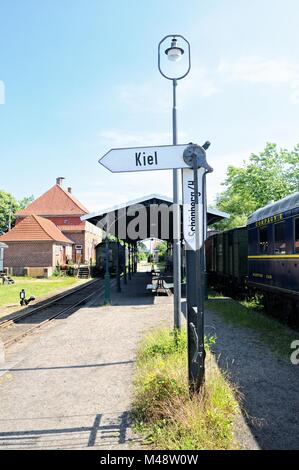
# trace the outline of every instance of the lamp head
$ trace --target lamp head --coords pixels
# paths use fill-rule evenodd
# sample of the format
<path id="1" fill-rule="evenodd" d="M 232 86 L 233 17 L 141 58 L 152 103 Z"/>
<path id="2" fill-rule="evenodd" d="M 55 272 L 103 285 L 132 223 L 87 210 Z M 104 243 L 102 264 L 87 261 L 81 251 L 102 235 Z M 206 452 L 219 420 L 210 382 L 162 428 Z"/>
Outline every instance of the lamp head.
<path id="1" fill-rule="evenodd" d="M 174 37 L 173 36 L 171 43 L 171 47 L 166 49 L 165 52 L 165 53 L 170 61 L 174 61 L 175 62 L 179 61 L 184 53 L 184 49 L 181 48 L 177 46 L 177 39 Z"/>

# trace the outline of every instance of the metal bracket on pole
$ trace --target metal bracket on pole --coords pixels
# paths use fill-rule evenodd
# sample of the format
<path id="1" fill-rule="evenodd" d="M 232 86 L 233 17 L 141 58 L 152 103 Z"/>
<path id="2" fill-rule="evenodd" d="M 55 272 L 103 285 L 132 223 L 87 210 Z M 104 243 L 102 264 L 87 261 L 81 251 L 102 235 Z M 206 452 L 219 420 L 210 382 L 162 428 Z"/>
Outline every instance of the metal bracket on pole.
<path id="1" fill-rule="evenodd" d="M 185 149 L 183 154 L 183 158 L 186 164 L 192 168 L 194 168 L 194 162 L 197 169 L 200 168 L 205 168 L 208 172 L 212 172 L 213 170 L 211 166 L 207 163 L 206 158 L 206 152 L 205 145 L 207 148 L 208 144 L 208 141 L 204 146 L 200 146 L 196 144 L 190 143 L 186 149 Z"/>

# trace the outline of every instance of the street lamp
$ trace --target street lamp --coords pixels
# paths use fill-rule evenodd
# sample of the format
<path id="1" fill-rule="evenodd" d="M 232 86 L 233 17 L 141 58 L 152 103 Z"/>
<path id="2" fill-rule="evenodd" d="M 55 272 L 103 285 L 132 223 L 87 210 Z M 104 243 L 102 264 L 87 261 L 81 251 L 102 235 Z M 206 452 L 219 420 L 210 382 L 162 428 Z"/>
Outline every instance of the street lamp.
<path id="1" fill-rule="evenodd" d="M 174 61 L 179 61 L 184 53 L 184 49 L 181 48 L 177 46 L 177 41 L 176 37 L 173 37 L 171 43 L 171 47 L 166 49 L 165 52 L 169 60 Z"/>
<path id="2" fill-rule="evenodd" d="M 166 35 L 160 42 L 158 46 L 158 68 L 162 76 L 167 79 L 172 81 L 173 87 L 173 103 L 172 116 L 173 138 L 173 145 L 177 145 L 177 118 L 176 93 L 177 81 L 182 79 L 188 75 L 191 67 L 191 59 L 190 44 L 182 35 Z M 173 169 L 173 202 L 174 206 L 173 217 L 173 268 L 174 290 L 174 328 L 181 329 L 181 248 L 180 244 L 181 224 L 178 189 L 179 185 L 179 173 L 177 169 Z M 184 71 L 180 69 L 177 77 L 162 70 L 162 56 L 161 52 L 167 42 L 168 46 L 170 40 L 170 46 L 163 50 L 170 62 L 179 62 L 185 53 L 185 47 L 187 51 L 187 63 Z"/>

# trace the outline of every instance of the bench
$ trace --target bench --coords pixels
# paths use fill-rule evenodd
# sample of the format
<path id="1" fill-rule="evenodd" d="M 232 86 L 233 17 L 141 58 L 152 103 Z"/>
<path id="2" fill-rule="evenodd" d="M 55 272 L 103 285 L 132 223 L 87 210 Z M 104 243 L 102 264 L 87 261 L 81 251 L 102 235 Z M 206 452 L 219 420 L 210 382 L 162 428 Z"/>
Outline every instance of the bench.
<path id="1" fill-rule="evenodd" d="M 173 283 L 168 283 L 164 280 L 160 279 L 159 280 L 156 284 L 147 284 L 146 286 L 146 290 L 148 291 L 150 290 L 151 292 L 156 293 L 158 292 L 158 289 L 164 289 L 168 296 L 169 295 L 171 294 L 174 286 Z"/>
<path id="2" fill-rule="evenodd" d="M 172 293 L 173 287 L 174 289 L 174 284 L 172 283 L 167 283 L 167 282 L 163 280 L 163 287 L 167 294 L 170 295 L 168 294 Z"/>
<path id="3" fill-rule="evenodd" d="M 5 275 L 1 275 L 2 283 L 5 284 L 13 284 L 16 282 L 10 277 Z"/>
<path id="4" fill-rule="evenodd" d="M 151 290 L 152 292 L 156 292 L 157 290 L 157 286 L 153 284 L 147 284 L 146 289 L 147 290 Z"/>

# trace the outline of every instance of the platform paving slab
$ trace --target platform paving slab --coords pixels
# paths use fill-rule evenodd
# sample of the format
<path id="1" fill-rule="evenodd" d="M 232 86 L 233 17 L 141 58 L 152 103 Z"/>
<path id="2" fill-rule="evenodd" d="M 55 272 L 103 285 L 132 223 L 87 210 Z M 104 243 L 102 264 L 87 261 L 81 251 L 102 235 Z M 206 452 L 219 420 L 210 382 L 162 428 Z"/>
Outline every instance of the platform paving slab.
<path id="1" fill-rule="evenodd" d="M 113 306 L 102 306 L 103 299 L 99 296 L 67 318 L 54 321 L 46 328 L 25 339 L 8 352 L 5 366 L 0 367 L 0 435 L 0 449 L 115 449 L 140 448 L 139 438 L 132 431 L 128 421 L 132 392 L 132 385 L 136 349 L 140 338 L 146 330 L 162 324 L 170 325 L 172 317 L 172 298 L 166 297 L 156 298 L 146 292 L 147 273 L 135 274 L 120 294 L 112 293 Z"/>

